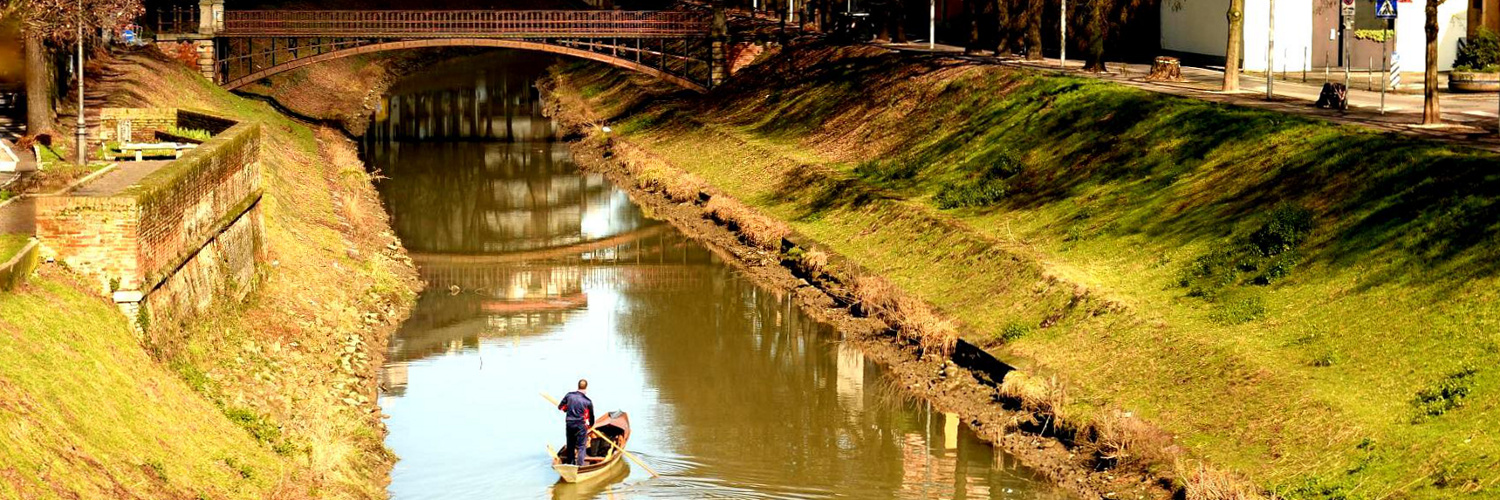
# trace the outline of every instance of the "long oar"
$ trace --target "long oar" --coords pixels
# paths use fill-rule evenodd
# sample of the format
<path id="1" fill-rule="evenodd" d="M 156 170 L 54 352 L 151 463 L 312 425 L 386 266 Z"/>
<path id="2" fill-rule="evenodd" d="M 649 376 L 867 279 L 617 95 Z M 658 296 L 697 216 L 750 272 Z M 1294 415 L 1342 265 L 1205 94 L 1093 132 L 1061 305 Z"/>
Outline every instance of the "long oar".
<path id="1" fill-rule="evenodd" d="M 628 458 L 633 462 L 645 469 L 653 478 L 661 476 L 633 454 L 627 451 L 615 443 L 596 429 L 591 428 L 590 432 L 603 440 L 615 450 Z M 555 408 L 560 402 L 549 395 L 543 392 L 541 396 L 551 403 Z"/>

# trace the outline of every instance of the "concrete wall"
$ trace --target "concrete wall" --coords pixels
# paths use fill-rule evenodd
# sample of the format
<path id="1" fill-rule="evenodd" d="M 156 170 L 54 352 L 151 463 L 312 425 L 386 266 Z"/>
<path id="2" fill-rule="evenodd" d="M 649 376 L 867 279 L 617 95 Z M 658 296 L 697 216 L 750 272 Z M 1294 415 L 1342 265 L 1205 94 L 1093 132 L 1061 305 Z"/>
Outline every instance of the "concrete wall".
<path id="1" fill-rule="evenodd" d="M 1337 47 L 1327 41 L 1330 28 L 1337 26 L 1338 9 L 1332 0 L 1276 0 L 1274 66 L 1275 71 L 1297 72 L 1304 67 L 1323 68 L 1325 56 L 1337 67 Z M 1202 55 L 1218 64 L 1222 62 L 1227 39 L 1227 0 L 1190 0 L 1178 3 L 1162 2 L 1162 48 L 1168 51 Z M 1394 50 L 1399 51 L 1404 71 L 1420 71 L 1425 59 L 1424 16 L 1425 0 L 1413 0 L 1409 3 L 1399 3 Z M 1243 68 L 1254 71 L 1265 71 L 1270 0 L 1246 0 L 1245 10 Z M 1456 54 L 1458 39 L 1467 33 L 1469 0 L 1447 0 L 1439 6 L 1439 70 L 1450 70 Z M 1364 68 L 1373 57 L 1379 68 L 1379 43 L 1351 39 L 1351 60 L 1355 67 Z M 1359 9 L 1374 9 L 1370 0 L 1360 0 Z"/>
<path id="2" fill-rule="evenodd" d="M 1206 55 L 1222 64 L 1227 42 L 1228 21 L 1226 16 L 1230 0 L 1187 0 L 1180 2 L 1168 1 L 1161 2 L 1161 45 L 1164 50 L 1192 54 Z"/>
<path id="3" fill-rule="evenodd" d="M 133 316 L 182 319 L 202 311 L 218 297 L 242 298 L 253 284 L 254 268 L 260 252 L 261 230 L 259 203 L 261 196 L 259 159 L 260 133 L 259 124 L 234 124 L 194 150 L 154 172 L 119 193 L 108 196 L 46 196 L 37 198 L 37 233 L 51 254 L 64 264 L 96 280 L 100 293 L 111 294 L 127 313 Z M 194 119 L 229 124 L 233 122 L 198 113 Z"/>
<path id="4" fill-rule="evenodd" d="M 1426 0 L 1414 0 L 1410 3 L 1399 3 L 1399 16 L 1396 22 L 1396 34 L 1395 49 L 1400 55 L 1403 72 L 1421 72 L 1425 62 L 1424 12 Z M 1440 71 L 1450 70 L 1456 57 L 1457 47 L 1457 40 L 1467 35 L 1468 9 L 1468 0 L 1448 0 L 1439 5 L 1438 10 L 1439 31 L 1438 44 L 1438 67 Z"/>
<path id="5" fill-rule="evenodd" d="M 1273 71 L 1300 71 L 1310 58 L 1306 54 L 1311 50 L 1313 26 L 1313 0 L 1275 0 Z M 1267 67 L 1267 52 L 1268 28 L 1271 24 L 1270 0 L 1246 0 L 1245 10 L 1244 57 L 1243 69 L 1250 71 L 1265 71 Z"/>

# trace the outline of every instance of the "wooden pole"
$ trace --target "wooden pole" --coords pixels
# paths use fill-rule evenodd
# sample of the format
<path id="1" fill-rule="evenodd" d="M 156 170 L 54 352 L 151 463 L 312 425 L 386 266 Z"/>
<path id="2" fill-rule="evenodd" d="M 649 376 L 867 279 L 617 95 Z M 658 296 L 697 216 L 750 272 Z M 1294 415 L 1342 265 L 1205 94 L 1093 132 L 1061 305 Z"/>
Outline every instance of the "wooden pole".
<path id="1" fill-rule="evenodd" d="M 597 430 L 591 428 L 590 433 L 594 434 L 606 442 L 616 451 L 624 455 L 633 462 L 645 469 L 653 478 L 661 476 L 658 473 L 639 459 L 633 454 L 620 447 Z M 555 406 L 560 403 L 545 392 L 540 395 Z"/>

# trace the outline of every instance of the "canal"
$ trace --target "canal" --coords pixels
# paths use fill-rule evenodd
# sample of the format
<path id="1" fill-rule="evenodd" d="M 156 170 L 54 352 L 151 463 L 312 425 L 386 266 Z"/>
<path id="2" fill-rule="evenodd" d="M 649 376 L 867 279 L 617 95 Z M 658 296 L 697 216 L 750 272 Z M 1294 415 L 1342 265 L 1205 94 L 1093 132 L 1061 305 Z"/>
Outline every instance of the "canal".
<path id="1" fill-rule="evenodd" d="M 788 298 L 756 287 L 709 251 L 662 222 L 653 220 L 603 177 L 578 171 L 539 105 L 533 83 L 553 58 L 498 51 L 431 68 L 400 83 L 383 99 L 364 142 L 365 160 L 385 178 L 378 184 L 396 229 L 429 287 L 390 344 L 380 403 L 388 418 L 387 446 L 399 456 L 389 488 L 392 498 L 1061 498 L 1014 459 L 979 440 L 955 417 L 904 398 L 860 352 L 839 342 L 838 333 L 805 317 Z M 598 411 L 627 411 L 633 428 L 629 448 L 663 476 L 655 479 L 634 463 L 593 484 L 562 484 L 550 466 L 548 448 L 564 445 L 562 414 L 540 395 L 562 396 L 584 377 Z"/>

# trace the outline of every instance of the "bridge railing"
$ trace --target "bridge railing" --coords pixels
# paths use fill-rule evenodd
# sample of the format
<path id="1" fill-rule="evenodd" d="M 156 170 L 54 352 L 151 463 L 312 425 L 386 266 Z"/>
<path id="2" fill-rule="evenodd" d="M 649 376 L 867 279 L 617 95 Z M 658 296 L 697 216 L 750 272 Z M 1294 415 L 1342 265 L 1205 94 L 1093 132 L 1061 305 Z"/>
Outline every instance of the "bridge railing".
<path id="1" fill-rule="evenodd" d="M 706 35 L 710 28 L 709 20 L 700 13 L 677 11 L 411 11 L 309 11 L 266 10 L 262 11 L 225 11 L 223 36 L 240 37 L 284 36 L 299 37 L 390 37 L 413 38 L 462 37 L 498 38 L 619 37 L 650 38 L 674 38 Z"/>

